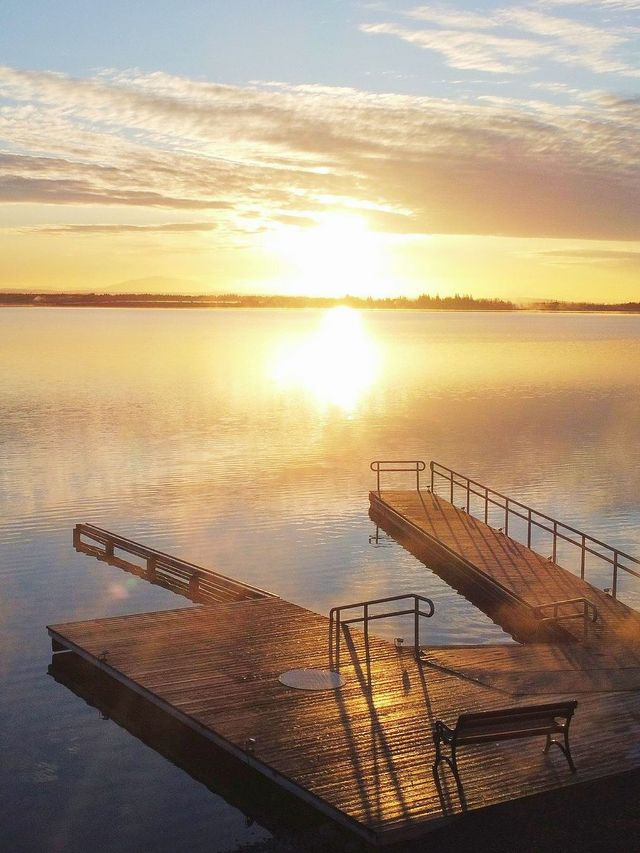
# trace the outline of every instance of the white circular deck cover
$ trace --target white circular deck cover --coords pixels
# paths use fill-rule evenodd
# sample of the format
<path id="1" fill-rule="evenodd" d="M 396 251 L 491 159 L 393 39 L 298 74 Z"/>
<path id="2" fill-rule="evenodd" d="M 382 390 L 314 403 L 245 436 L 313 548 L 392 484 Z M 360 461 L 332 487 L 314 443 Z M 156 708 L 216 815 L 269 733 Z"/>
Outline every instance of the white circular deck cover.
<path id="1" fill-rule="evenodd" d="M 286 686 L 303 690 L 313 690 L 320 691 L 338 689 L 345 684 L 345 678 L 338 673 L 330 670 L 305 668 L 291 670 L 284 673 L 279 676 L 279 681 Z"/>

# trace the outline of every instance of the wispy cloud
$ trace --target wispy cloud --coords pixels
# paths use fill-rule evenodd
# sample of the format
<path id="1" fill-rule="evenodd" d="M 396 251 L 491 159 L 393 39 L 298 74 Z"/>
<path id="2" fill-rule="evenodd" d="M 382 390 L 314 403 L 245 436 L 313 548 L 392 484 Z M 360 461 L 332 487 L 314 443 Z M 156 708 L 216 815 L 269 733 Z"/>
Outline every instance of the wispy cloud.
<path id="1" fill-rule="evenodd" d="M 429 29 L 412 30 L 389 23 L 365 24 L 360 28 L 364 33 L 396 36 L 404 41 L 441 54 L 445 57 L 449 66 L 458 69 L 470 69 L 498 73 L 521 73 L 532 69 L 529 60 L 549 55 L 551 51 L 549 47 L 536 41 L 520 38 L 512 38 L 467 30 Z"/>
<path id="2" fill-rule="evenodd" d="M 596 263 L 619 265 L 628 265 L 640 267 L 640 251 L 611 250 L 597 249 L 581 249 L 549 250 L 535 253 L 562 262 L 590 265 Z"/>
<path id="3" fill-rule="evenodd" d="M 598 25 L 550 14 L 546 11 L 531 6 L 517 5 L 481 12 L 436 5 L 417 7 L 406 12 L 405 17 L 434 24 L 429 28 L 412 29 L 390 22 L 361 25 L 361 30 L 368 34 L 391 35 L 422 48 L 442 54 L 450 67 L 513 74 L 531 72 L 537 65 L 532 60 L 551 62 L 584 68 L 598 74 L 615 74 L 625 77 L 640 77 L 640 69 L 626 61 L 619 52 L 630 45 L 632 30 Z"/>
<path id="4" fill-rule="evenodd" d="M 114 187 L 98 188 L 86 181 L 73 179 L 33 178 L 16 175 L 0 176 L 0 202 L 25 202 L 45 204 L 83 204 L 195 209 L 214 209 L 228 208 L 230 204 L 212 200 L 200 200 L 192 198 L 181 198 L 150 191 L 120 190 Z"/>
<path id="5" fill-rule="evenodd" d="M 166 223 L 145 225 L 129 224 L 72 224 L 37 226 L 20 230 L 37 233 L 57 235 L 78 234 L 105 234 L 111 236 L 115 234 L 153 234 L 160 233 L 165 234 L 178 233 L 208 232 L 217 228 L 216 223 L 202 222 L 185 222 L 183 223 Z"/>
<path id="6" fill-rule="evenodd" d="M 635 11 L 640 10 L 640 0 L 537 0 L 537 5 L 545 7 L 594 7 L 606 10 Z"/>
<path id="7" fill-rule="evenodd" d="M 344 208 L 363 213 L 375 227 L 395 233 L 435 233 L 640 239 L 640 163 L 637 150 L 640 121 L 639 102 L 598 92 L 585 93 L 568 108 L 542 100 L 518 101 L 514 98 L 472 103 L 418 96 L 367 93 L 350 88 L 287 85 L 282 83 L 224 86 L 163 74 L 103 73 L 89 80 L 0 68 L 5 104 L 0 107 L 0 137 L 6 141 L 1 166 L 0 200 L 14 204 L 21 202 L 92 206 L 98 223 L 100 207 L 117 205 L 150 209 L 208 210 L 221 238 L 234 241 L 289 216 L 295 226 L 312 222 L 319 212 Z"/>
<path id="8" fill-rule="evenodd" d="M 415 19 L 427 21 L 446 28 L 457 29 L 480 29 L 491 28 L 495 26 L 491 17 L 485 13 L 476 12 L 459 8 L 446 7 L 441 5 L 424 5 L 412 9 L 406 12 L 407 16 Z"/>

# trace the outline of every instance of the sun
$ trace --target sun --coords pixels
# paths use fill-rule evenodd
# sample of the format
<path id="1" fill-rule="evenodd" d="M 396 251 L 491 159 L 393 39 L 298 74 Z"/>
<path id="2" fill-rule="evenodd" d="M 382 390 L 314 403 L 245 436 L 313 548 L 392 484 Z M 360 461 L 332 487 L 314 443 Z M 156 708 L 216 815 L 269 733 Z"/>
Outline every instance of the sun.
<path id="1" fill-rule="evenodd" d="M 272 233 L 272 245 L 292 269 L 290 287 L 292 291 L 303 295 L 342 296 L 347 294 L 361 297 L 386 295 L 390 290 L 384 275 L 385 263 L 382 238 L 370 230 L 365 219 L 359 216 L 343 214 L 327 214 L 321 218 L 316 226 L 306 228 L 285 226 Z"/>

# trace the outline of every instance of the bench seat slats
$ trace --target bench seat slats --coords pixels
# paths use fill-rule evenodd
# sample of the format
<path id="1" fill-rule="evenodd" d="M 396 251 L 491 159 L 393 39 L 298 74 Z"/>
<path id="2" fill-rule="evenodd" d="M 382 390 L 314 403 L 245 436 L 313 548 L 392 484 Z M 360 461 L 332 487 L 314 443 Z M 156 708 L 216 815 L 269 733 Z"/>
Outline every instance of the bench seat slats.
<path id="1" fill-rule="evenodd" d="M 498 729 L 489 727 L 484 730 L 474 730 L 473 733 L 465 734 L 457 733 L 456 740 L 457 745 L 497 741 L 502 740 L 558 733 L 562 732 L 564 727 L 559 725 L 550 726 L 548 725 L 538 725 L 540 726 L 522 727 L 510 729 Z"/>
<path id="2" fill-rule="evenodd" d="M 499 709 L 491 711 L 461 714 L 458 719 L 458 725 L 467 725 L 472 723 L 476 720 L 487 722 L 491 720 L 512 719 L 538 715 L 550 717 L 560 716 L 566 717 L 567 713 L 574 710 L 577 705 L 576 699 L 565 702 L 559 702 Z"/>

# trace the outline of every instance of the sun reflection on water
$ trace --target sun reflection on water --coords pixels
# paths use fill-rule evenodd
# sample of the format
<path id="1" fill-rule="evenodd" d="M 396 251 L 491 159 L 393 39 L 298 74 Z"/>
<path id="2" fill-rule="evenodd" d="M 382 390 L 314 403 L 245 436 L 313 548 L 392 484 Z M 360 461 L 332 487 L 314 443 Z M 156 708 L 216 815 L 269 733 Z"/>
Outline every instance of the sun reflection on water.
<path id="1" fill-rule="evenodd" d="M 318 327 L 304 339 L 282 345 L 272 362 L 270 376 L 281 389 L 301 389 L 310 394 L 319 406 L 336 406 L 348 413 L 353 413 L 367 390 L 372 386 L 378 370 L 379 356 L 377 348 L 364 323 L 361 314 L 357 310 L 343 306 L 329 309 L 324 315 Z"/>

